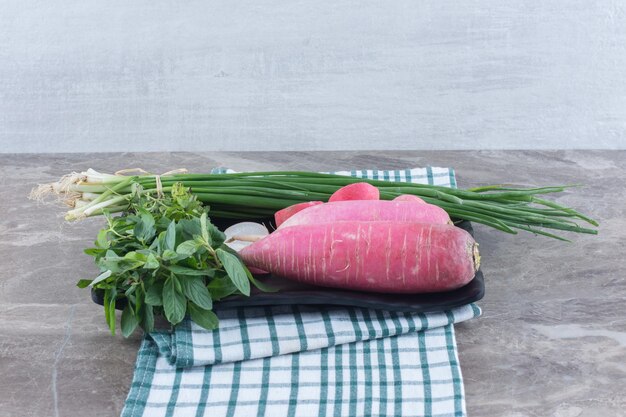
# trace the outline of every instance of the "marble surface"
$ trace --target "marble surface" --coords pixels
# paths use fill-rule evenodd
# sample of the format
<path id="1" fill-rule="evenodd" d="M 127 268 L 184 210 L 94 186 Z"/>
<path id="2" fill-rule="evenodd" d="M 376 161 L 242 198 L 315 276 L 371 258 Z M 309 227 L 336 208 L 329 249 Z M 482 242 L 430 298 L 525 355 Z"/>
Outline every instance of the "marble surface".
<path id="1" fill-rule="evenodd" d="M 128 390 L 139 340 L 138 335 L 127 340 L 109 335 L 100 308 L 91 302 L 87 292 L 74 287 L 77 279 L 94 275 L 94 266 L 81 249 L 92 242 L 102 220 L 89 220 L 75 224 L 63 223 L 60 209 L 35 203 L 25 198 L 36 182 L 47 182 L 73 170 L 92 168 L 109 171 L 138 166 L 157 172 L 182 167 L 197 171 L 223 165 L 242 170 L 277 169 L 399 168 L 431 164 L 456 167 L 459 185 L 465 187 L 506 182 L 526 185 L 585 184 L 560 195 L 557 200 L 586 212 L 601 221 L 599 236 L 574 235 L 572 245 L 526 234 L 511 236 L 479 226 L 475 228 L 482 252 L 487 291 L 480 304 L 484 311 L 483 317 L 457 326 L 457 338 L 470 416 L 517 417 L 528 416 L 585 417 L 626 415 L 626 231 L 626 151 L 418 151 L 414 152 L 229 153 L 0 155 L 0 396 L 0 416 L 118 416 Z"/>

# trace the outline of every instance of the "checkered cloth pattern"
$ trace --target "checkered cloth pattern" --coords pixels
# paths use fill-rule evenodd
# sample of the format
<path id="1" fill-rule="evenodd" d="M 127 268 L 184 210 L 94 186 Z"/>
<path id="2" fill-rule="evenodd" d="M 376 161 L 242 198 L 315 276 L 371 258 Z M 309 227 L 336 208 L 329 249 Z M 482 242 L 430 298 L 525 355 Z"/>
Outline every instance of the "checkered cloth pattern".
<path id="1" fill-rule="evenodd" d="M 285 306 L 231 309 L 218 312 L 221 327 L 214 331 L 207 331 L 187 320 L 177 326 L 173 332 L 155 332 L 145 336 L 140 348 L 131 388 L 122 413 L 122 417 L 155 416 L 245 416 L 289 417 L 294 416 L 369 416 L 392 417 L 421 416 L 466 416 L 462 378 L 457 353 L 453 324 L 479 316 L 481 311 L 474 303 L 448 311 L 436 313 L 403 313 L 347 307 Z M 455 186 L 454 172 L 442 167 L 396 171 L 354 171 L 337 173 L 364 177 Z"/>

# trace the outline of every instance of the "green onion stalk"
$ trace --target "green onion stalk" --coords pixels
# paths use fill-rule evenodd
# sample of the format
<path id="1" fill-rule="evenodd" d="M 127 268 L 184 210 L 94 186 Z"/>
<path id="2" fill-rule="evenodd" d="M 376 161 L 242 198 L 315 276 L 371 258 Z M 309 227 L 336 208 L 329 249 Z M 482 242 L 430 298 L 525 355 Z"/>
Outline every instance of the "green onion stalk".
<path id="1" fill-rule="evenodd" d="M 393 182 L 322 173 L 295 171 L 277 171 L 213 174 L 168 173 L 161 175 L 153 175 L 141 170 L 141 175 L 116 175 L 101 173 L 91 169 L 85 172 L 66 175 L 57 182 L 38 186 L 31 194 L 31 198 L 40 200 L 49 194 L 55 194 L 70 207 L 65 217 L 69 222 L 92 216 L 126 211 L 134 192 L 147 193 L 159 195 L 169 192 L 174 184 L 181 183 L 195 194 L 199 200 L 211 207 L 211 217 L 229 219 L 252 220 L 271 217 L 276 211 L 298 203 L 310 201 L 327 201 L 332 194 L 340 188 L 352 183 L 366 182 L 379 188 L 381 199 L 390 200 L 402 194 L 418 196 L 426 202 L 443 208 L 456 221 L 466 220 L 486 225 L 507 233 L 514 234 L 521 230 L 561 240 L 568 240 L 547 230 L 552 230 L 591 234 L 598 234 L 596 229 L 581 226 L 581 221 L 595 227 L 599 225 L 596 221 L 573 209 L 542 198 L 546 194 L 560 193 L 570 186 L 556 186 L 533 188 L 515 188 L 498 185 L 466 189 L 459 189 L 423 184 Z"/>

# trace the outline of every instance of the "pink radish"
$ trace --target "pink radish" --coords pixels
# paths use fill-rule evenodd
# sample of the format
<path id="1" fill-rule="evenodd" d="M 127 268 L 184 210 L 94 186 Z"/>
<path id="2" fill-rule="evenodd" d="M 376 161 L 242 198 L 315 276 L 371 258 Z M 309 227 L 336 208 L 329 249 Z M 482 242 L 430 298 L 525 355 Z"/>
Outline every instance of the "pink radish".
<path id="1" fill-rule="evenodd" d="M 347 185 L 334 192 L 330 197 L 328 201 L 331 202 L 353 200 L 379 200 L 380 196 L 378 188 L 368 183 L 362 182 Z"/>
<path id="2" fill-rule="evenodd" d="M 333 223 L 339 221 L 397 221 L 444 224 L 451 223 L 450 218 L 446 211 L 437 206 L 413 201 L 398 201 L 377 200 L 373 201 L 340 201 L 313 206 L 296 214 L 280 225 L 280 229 L 292 226 L 306 224 Z"/>
<path id="3" fill-rule="evenodd" d="M 393 201 L 406 201 L 427 204 L 425 201 L 418 197 L 413 195 L 407 194 L 403 194 L 393 199 Z"/>
<path id="4" fill-rule="evenodd" d="M 469 233 L 452 225 L 397 222 L 377 222 L 348 221 L 333 223 L 304 225 L 282 228 L 242 250 L 240 254 L 247 265 L 263 269 L 280 276 L 308 284 L 373 292 L 402 293 L 414 293 L 446 291 L 458 288 L 468 283 L 474 276 L 479 264 L 477 245 Z"/>
<path id="5" fill-rule="evenodd" d="M 305 202 L 293 205 L 290 206 L 276 212 L 274 216 L 276 224 L 276 227 L 278 227 L 289 218 L 295 214 L 309 207 L 324 203 L 321 201 L 308 201 L 310 202 Z"/>

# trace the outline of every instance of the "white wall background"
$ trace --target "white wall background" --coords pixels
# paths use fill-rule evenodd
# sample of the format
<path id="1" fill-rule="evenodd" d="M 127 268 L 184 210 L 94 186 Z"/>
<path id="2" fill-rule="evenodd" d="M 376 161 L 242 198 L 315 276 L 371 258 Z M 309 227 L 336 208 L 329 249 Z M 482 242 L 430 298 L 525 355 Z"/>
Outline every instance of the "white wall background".
<path id="1" fill-rule="evenodd" d="M 445 2 L 435 0 L 319 2 L 311 0 L 187 1 L 3 0 L 0 4 L 0 152 L 278 150 L 545 148 L 626 148 L 626 2 L 619 0 L 558 0 L 508 1 L 496 0 Z"/>

